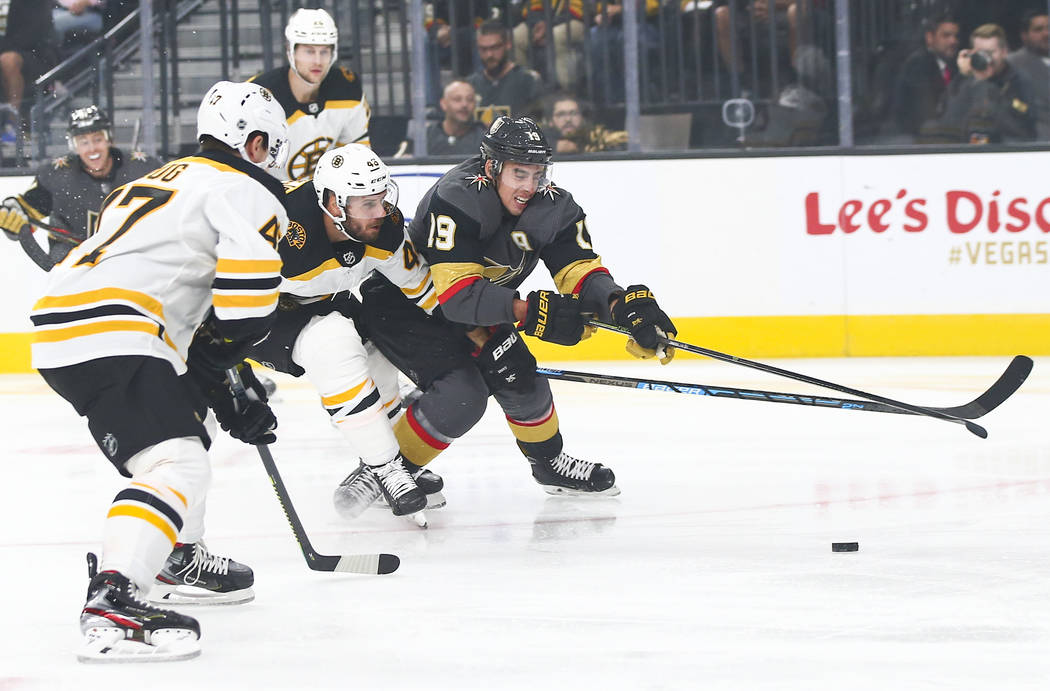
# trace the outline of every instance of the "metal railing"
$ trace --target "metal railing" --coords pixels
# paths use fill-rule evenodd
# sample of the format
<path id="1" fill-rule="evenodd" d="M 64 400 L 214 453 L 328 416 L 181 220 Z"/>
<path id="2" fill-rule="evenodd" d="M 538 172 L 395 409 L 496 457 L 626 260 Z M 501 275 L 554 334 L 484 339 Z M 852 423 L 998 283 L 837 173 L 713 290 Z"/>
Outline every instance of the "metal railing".
<path id="1" fill-rule="evenodd" d="M 887 96 L 877 72 L 888 46 L 921 46 L 920 21 L 943 4 L 934 0 L 768 0 L 774 11 L 762 13 L 750 0 L 663 0 L 658 3 L 611 3 L 516 0 L 147 0 L 153 25 L 137 32 L 141 8 L 36 81 L 36 99 L 31 108 L 32 156 L 40 161 L 51 143 L 51 122 L 71 108 L 74 100 L 92 99 L 110 112 L 129 112 L 114 84 L 145 47 L 156 60 L 156 96 L 146 88 L 155 79 L 144 79 L 138 112 L 158 115 L 154 124 L 143 116 L 142 142 L 154 142 L 161 155 L 177 154 L 205 81 L 240 79 L 285 63 L 283 29 L 291 12 L 300 6 L 325 8 L 340 27 L 339 61 L 359 74 L 371 105 L 376 128 L 393 123 L 394 131 L 385 138 L 411 138 L 417 158 L 426 156 L 425 127 L 442 116 L 436 106 L 441 83 L 479 70 L 474 40 L 477 21 L 496 18 L 510 32 L 513 55 L 539 72 L 545 95 L 566 89 L 593 108 L 594 119 L 610 129 L 626 130 L 629 152 L 653 151 L 667 145 L 652 141 L 678 129 L 674 150 L 762 148 L 784 146 L 849 146 L 879 142 L 879 125 L 887 116 Z M 218 31 L 214 45 L 187 45 L 186 26 L 207 16 L 203 27 Z M 446 45 L 435 42 L 435 28 L 445 21 L 450 32 Z M 544 43 L 530 40 L 537 21 L 548 27 Z"/>

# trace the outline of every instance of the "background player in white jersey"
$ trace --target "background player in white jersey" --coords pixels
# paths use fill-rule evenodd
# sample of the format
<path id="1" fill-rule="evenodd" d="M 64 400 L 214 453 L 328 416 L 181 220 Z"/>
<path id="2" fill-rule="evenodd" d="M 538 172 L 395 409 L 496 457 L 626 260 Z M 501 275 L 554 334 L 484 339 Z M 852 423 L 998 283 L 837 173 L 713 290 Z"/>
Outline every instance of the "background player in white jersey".
<path id="1" fill-rule="evenodd" d="M 255 76 L 250 80 L 271 90 L 285 110 L 289 131 L 290 153 L 286 164 L 272 172 L 281 180 L 309 179 L 321 156 L 327 149 L 349 143 L 370 144 L 368 131 L 370 111 L 359 77 L 349 69 L 336 66 L 338 41 L 338 31 L 332 18 L 324 9 L 299 9 L 290 17 L 285 33 L 288 64 Z"/>
<path id="2" fill-rule="evenodd" d="M 253 572 L 245 565 L 209 553 L 202 544 L 204 503 L 212 472 L 206 452 L 211 440 L 201 420 L 210 404 L 223 427 L 247 443 L 271 441 L 275 419 L 245 367 L 256 400 L 236 411 L 223 372 L 241 361 L 246 345 L 266 335 L 277 303 L 281 262 L 276 246 L 287 223 L 281 184 L 261 169 L 280 164 L 285 154 L 287 132 L 281 109 L 269 91 L 255 84 L 219 82 L 207 92 L 197 114 L 201 152 L 168 164 L 113 191 L 104 202 L 97 232 L 76 248 L 52 272 L 44 296 L 33 306 L 33 363 L 50 386 L 84 416 L 97 445 L 130 484 L 116 495 L 107 513 L 101 562 L 91 579 L 80 622 L 86 641 L 78 657 L 83 661 L 183 659 L 199 654 L 199 626 L 196 619 L 150 605 L 145 594 L 158 581 L 150 597 L 165 601 L 236 602 L 252 599 Z"/>
<path id="3" fill-rule="evenodd" d="M 395 516 L 416 513 L 426 506 L 429 493 L 432 507 L 442 502 L 440 477 L 429 471 L 419 477 L 419 488 L 413 476 L 422 472 L 418 466 L 404 464 L 389 420 L 401 410 L 396 369 L 370 344 L 365 344 L 358 322 L 359 303 L 350 293 L 376 269 L 423 315 L 432 313 L 438 303 L 429 271 L 406 237 L 404 218 L 397 206 L 397 188 L 385 164 L 366 146 L 351 144 L 328 150 L 319 161 L 312 180 L 286 184 L 289 227 L 279 248 L 283 261 L 280 308 L 270 336 L 250 349 L 248 356 L 274 369 L 298 376 L 305 374 L 320 394 L 323 406 L 362 462 L 335 491 L 334 503 L 341 514 L 353 519 L 382 494 Z"/>

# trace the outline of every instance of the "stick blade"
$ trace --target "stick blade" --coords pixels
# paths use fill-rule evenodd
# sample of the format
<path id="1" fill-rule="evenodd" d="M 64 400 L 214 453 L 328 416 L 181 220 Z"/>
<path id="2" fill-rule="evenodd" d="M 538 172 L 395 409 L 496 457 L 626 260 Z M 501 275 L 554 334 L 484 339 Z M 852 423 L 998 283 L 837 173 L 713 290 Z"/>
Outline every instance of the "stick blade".
<path id="1" fill-rule="evenodd" d="M 972 402 L 956 408 L 944 409 L 944 412 L 966 419 L 976 419 L 995 409 L 1013 395 L 1026 380 L 1033 368 L 1033 362 L 1031 358 L 1023 355 L 1018 355 L 1013 358 L 1009 366 L 992 386 Z"/>
<path id="2" fill-rule="evenodd" d="M 392 573 L 399 568 L 400 560 L 397 555 L 384 553 L 377 554 L 366 554 L 333 556 L 317 555 L 308 561 L 310 568 L 317 571 L 337 572 L 375 575 Z"/>

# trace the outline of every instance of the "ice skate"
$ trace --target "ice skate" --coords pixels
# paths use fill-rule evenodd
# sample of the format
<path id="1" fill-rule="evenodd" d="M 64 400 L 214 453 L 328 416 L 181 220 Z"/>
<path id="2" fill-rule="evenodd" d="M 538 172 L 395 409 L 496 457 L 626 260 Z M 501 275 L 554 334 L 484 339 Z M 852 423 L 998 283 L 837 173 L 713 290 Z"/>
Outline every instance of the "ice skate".
<path id="1" fill-rule="evenodd" d="M 547 460 L 528 458 L 531 465 L 533 478 L 550 494 L 616 496 L 620 491 L 615 485 L 615 476 L 612 470 L 599 463 L 593 463 L 581 460 L 562 452 L 557 457 Z"/>
<path id="2" fill-rule="evenodd" d="M 194 618 L 150 605 L 135 585 L 119 572 L 108 571 L 93 575 L 88 588 L 87 600 L 79 621 L 86 641 L 77 655 L 79 661 L 90 663 L 129 662 L 158 662 L 190 659 L 200 655 L 200 625 Z"/>
<path id="3" fill-rule="evenodd" d="M 379 485 L 374 475 L 364 463 L 360 463 L 358 467 L 339 484 L 333 493 L 333 504 L 338 514 L 345 519 L 354 519 L 359 516 L 381 496 Z"/>
<path id="4" fill-rule="evenodd" d="M 395 516 L 407 515 L 423 510 L 427 505 L 427 496 L 417 485 L 414 479 L 405 466 L 403 458 L 399 453 L 393 460 L 381 465 L 368 467 L 378 482 L 381 494 Z"/>
<path id="5" fill-rule="evenodd" d="M 426 510 L 438 509 L 446 506 L 446 500 L 442 493 L 443 485 L 443 480 L 441 476 L 423 467 L 418 466 L 402 457 L 402 461 L 405 468 L 415 481 L 419 489 L 423 491 L 427 499 Z M 384 498 L 380 496 L 379 500 L 373 506 L 387 508 L 388 506 Z M 419 527 L 427 527 L 423 525 Z"/>
<path id="6" fill-rule="evenodd" d="M 255 599 L 252 587 L 254 580 L 252 568 L 226 557 L 217 556 L 209 553 L 203 542 L 190 544 L 177 544 L 158 575 L 148 597 L 152 602 L 164 604 L 181 604 L 219 605 L 244 603 Z"/>

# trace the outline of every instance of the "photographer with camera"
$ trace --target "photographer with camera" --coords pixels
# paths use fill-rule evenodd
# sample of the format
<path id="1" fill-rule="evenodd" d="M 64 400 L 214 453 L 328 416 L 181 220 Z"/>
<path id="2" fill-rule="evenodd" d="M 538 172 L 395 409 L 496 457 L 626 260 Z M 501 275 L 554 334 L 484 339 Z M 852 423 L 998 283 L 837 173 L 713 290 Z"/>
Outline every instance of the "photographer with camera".
<path id="1" fill-rule="evenodd" d="M 924 128 L 924 141 L 946 143 L 961 142 L 977 144 L 1029 141 L 1035 140 L 1035 111 L 1028 87 L 1019 74 L 1007 61 L 1007 44 L 1004 30 L 996 24 L 984 24 L 971 33 L 971 48 L 960 51 L 957 60 L 960 78 L 952 82 L 944 115 L 932 129 Z"/>

